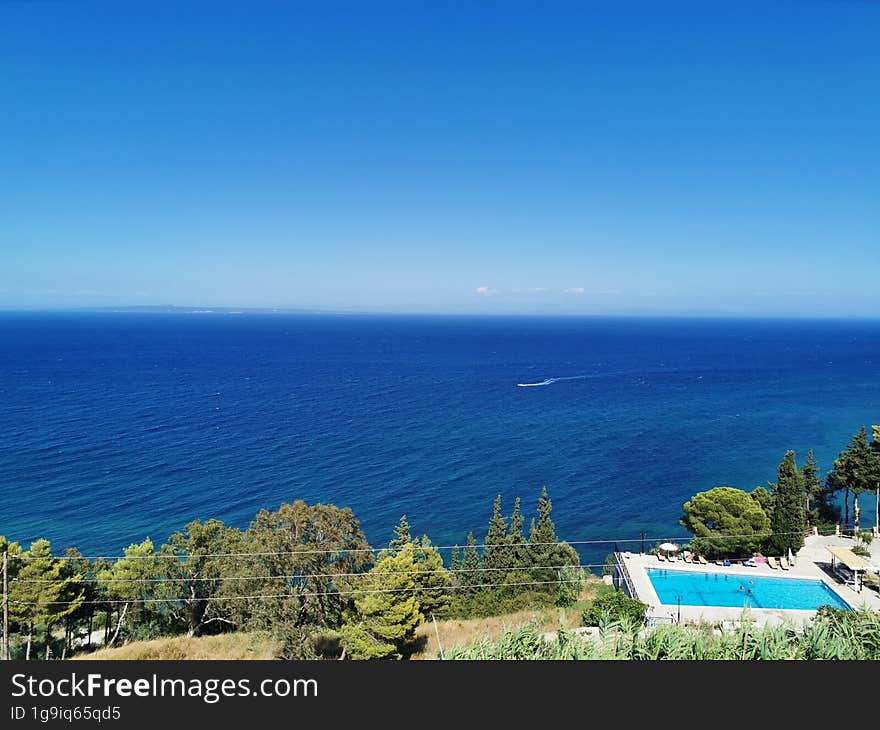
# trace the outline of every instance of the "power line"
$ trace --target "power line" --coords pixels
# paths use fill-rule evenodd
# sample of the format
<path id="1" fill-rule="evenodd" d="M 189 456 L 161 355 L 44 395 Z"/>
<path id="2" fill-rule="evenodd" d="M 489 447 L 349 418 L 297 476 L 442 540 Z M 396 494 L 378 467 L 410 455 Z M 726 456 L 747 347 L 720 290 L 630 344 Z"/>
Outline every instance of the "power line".
<path id="1" fill-rule="evenodd" d="M 126 600 L 120 599 L 79 601 L 75 600 L 39 602 L 35 601 L 21 601 L 9 600 L 10 605 L 35 605 L 50 606 L 75 604 L 80 605 L 137 604 L 164 603 L 178 601 L 208 601 L 266 599 L 284 599 L 331 596 L 410 592 L 442 591 L 451 590 L 467 590 L 480 588 L 549 585 L 575 582 L 567 579 L 557 579 L 548 581 L 533 581 L 506 583 L 484 583 L 466 586 L 424 587 L 414 586 L 410 588 L 380 589 L 355 589 L 334 591 L 302 592 L 279 594 L 258 594 L 242 596 L 214 596 L 195 598 L 191 596 Z"/>
<path id="2" fill-rule="evenodd" d="M 318 578 L 362 577 L 371 575 L 370 571 L 352 572 L 303 574 L 286 574 L 255 576 L 179 577 L 135 578 L 82 578 L 75 580 L 71 578 L 42 579 L 14 578 L 9 582 L 18 583 L 56 583 L 68 580 L 74 583 L 91 583 L 114 584 L 147 583 L 198 582 L 237 580 L 307 579 Z M 501 571 L 509 572 L 553 569 L 558 570 L 564 567 L 595 568 L 605 567 L 604 563 L 598 564 L 564 565 L 512 566 L 468 568 L 434 568 L 421 570 L 416 568 L 404 571 L 385 571 L 383 575 L 439 574 L 444 572 L 453 574 L 462 573 L 496 572 Z"/>
<path id="3" fill-rule="evenodd" d="M 670 541 L 687 542 L 697 539 L 709 541 L 795 535 L 803 534 L 802 530 L 790 532 L 774 532 L 731 535 L 619 538 L 589 540 L 545 542 L 525 542 L 500 544 L 452 545 L 441 546 L 412 544 L 412 547 L 404 546 L 399 550 L 451 550 L 456 548 L 460 550 L 493 548 L 498 549 L 520 547 L 591 545 L 621 543 L 661 542 Z M 283 551 L 212 553 L 199 553 L 191 555 L 181 555 L 166 553 L 154 553 L 147 555 L 129 555 L 91 556 L 73 555 L 51 556 L 51 560 L 136 560 L 175 559 L 179 561 L 212 557 L 260 557 L 296 555 L 352 553 L 378 553 L 388 551 L 388 547 L 374 548 L 353 548 L 340 547 L 334 548 Z M 25 554 L 17 555 L 9 554 L 10 559 L 25 560 L 47 559 Z"/>

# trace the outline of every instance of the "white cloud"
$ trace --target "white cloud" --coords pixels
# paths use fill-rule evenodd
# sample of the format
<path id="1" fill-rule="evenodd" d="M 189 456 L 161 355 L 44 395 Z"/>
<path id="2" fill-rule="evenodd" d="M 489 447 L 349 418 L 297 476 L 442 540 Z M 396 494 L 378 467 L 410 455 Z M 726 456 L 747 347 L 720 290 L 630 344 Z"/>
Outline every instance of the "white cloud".
<path id="1" fill-rule="evenodd" d="M 475 293 L 478 295 L 483 296 L 493 295 L 498 293 L 497 290 L 487 286 L 480 286 L 475 289 Z"/>
<path id="2" fill-rule="evenodd" d="M 581 295 L 585 294 L 585 287 L 573 287 L 569 288 L 563 289 L 563 293 L 568 294 L 577 295 Z"/>

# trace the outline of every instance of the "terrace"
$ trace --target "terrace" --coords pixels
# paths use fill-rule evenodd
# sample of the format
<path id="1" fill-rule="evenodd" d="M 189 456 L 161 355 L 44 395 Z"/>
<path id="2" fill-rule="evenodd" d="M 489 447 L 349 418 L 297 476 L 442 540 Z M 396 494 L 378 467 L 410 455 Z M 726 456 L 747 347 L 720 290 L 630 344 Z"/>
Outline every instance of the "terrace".
<path id="1" fill-rule="evenodd" d="M 672 563 L 658 560 L 657 555 L 627 552 L 619 553 L 618 558 L 629 576 L 629 584 L 636 598 L 649 605 L 648 616 L 655 624 L 666 621 L 701 622 L 733 624 L 741 618 L 743 608 L 718 605 L 694 605 L 661 600 L 646 570 L 651 568 L 698 573 L 706 573 L 741 577 L 746 583 L 756 577 L 820 581 L 845 603 L 854 608 L 867 607 L 880 612 L 880 596 L 874 588 L 841 580 L 831 547 L 847 549 L 853 545 L 852 539 L 839 536 L 811 536 L 806 538 L 804 547 L 798 552 L 789 570 L 774 569 L 765 563 L 750 565 L 736 564 L 721 566 L 711 562 L 705 565 L 677 560 Z M 815 616 L 815 610 L 784 608 L 767 608 L 749 607 L 749 617 L 759 625 L 776 625 L 783 622 L 802 624 Z M 872 564 L 880 564 L 880 546 L 872 544 Z"/>

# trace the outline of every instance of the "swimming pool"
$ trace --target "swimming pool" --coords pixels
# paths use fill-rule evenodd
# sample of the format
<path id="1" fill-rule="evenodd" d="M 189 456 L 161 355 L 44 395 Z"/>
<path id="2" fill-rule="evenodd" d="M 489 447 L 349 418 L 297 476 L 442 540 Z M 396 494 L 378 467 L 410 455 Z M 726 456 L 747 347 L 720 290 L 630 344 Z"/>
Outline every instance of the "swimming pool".
<path id="1" fill-rule="evenodd" d="M 646 568 L 646 572 L 662 604 L 677 605 L 680 596 L 681 605 L 751 608 L 816 610 L 820 605 L 829 605 L 836 608 L 851 609 L 849 605 L 820 580 L 796 578 L 781 578 L 743 575 L 734 573 L 700 572 Z"/>

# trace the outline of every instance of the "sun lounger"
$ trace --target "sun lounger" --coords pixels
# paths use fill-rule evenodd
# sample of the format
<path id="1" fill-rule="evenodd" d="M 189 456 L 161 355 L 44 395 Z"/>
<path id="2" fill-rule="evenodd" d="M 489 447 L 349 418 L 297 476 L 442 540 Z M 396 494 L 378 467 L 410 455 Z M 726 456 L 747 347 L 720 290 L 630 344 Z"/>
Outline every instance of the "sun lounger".
<path id="1" fill-rule="evenodd" d="M 658 561 L 662 562 L 666 562 L 666 558 L 663 554 L 658 552 L 656 555 L 657 555 L 657 557 Z"/>
<path id="2" fill-rule="evenodd" d="M 684 557 L 685 562 L 688 563 L 692 563 L 694 562 L 693 558 L 690 554 L 686 554 Z"/>
<path id="3" fill-rule="evenodd" d="M 780 567 L 784 570 L 789 570 L 790 566 L 789 562 L 788 562 L 787 558 L 783 557 L 782 556 L 779 560 Z"/>
<path id="4" fill-rule="evenodd" d="M 698 555 L 697 557 L 697 561 L 702 565 L 707 565 L 708 563 L 707 559 L 703 556 L 702 555 Z"/>
<path id="5" fill-rule="evenodd" d="M 767 557 L 767 562 L 768 566 L 772 569 L 778 569 L 778 564 L 775 557 L 769 556 L 771 557 Z"/>

